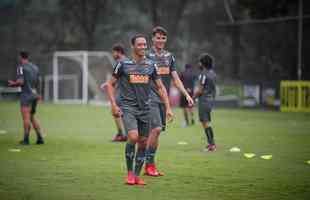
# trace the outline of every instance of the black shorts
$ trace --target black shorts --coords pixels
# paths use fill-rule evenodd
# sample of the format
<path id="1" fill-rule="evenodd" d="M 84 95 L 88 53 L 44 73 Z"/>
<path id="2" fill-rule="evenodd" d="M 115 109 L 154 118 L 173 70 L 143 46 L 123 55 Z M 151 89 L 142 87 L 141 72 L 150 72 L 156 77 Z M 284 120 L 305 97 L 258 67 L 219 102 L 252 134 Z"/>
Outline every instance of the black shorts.
<path id="1" fill-rule="evenodd" d="M 190 105 L 189 107 L 188 102 L 185 96 L 183 95 L 181 95 L 180 102 L 180 107 L 185 108 L 190 108 Z M 188 94 L 192 97 L 194 95 L 191 93 Z"/>
<path id="2" fill-rule="evenodd" d="M 21 99 L 20 103 L 22 107 L 31 107 L 31 114 L 35 114 L 36 112 L 38 100 L 37 98 L 21 98 Z"/>
<path id="3" fill-rule="evenodd" d="M 135 108 L 125 107 L 121 107 L 123 114 L 122 118 L 127 135 L 129 131 L 136 130 L 138 131 L 139 136 L 142 136 L 147 137 L 149 133 L 150 129 L 150 114 L 149 116 L 150 111 L 148 110 L 143 110 Z"/>
<path id="4" fill-rule="evenodd" d="M 209 101 L 207 102 L 199 102 L 198 106 L 199 118 L 200 122 L 211 122 L 211 113 L 213 106 L 213 101 Z"/>
<path id="5" fill-rule="evenodd" d="M 163 103 L 151 102 L 150 105 L 150 111 L 151 129 L 157 128 L 161 128 L 163 132 L 166 128 L 166 112 L 165 105 Z"/>

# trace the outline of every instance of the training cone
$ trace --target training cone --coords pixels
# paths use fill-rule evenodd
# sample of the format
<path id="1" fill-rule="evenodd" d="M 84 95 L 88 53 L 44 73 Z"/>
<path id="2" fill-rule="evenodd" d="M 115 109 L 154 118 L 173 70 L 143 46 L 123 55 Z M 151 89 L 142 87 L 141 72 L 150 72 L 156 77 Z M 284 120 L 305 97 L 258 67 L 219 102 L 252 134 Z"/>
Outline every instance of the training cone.
<path id="1" fill-rule="evenodd" d="M 241 151 L 240 148 L 236 147 L 233 147 L 228 151 L 233 152 L 240 152 Z"/>
<path id="2" fill-rule="evenodd" d="M 187 145 L 189 143 L 182 141 L 178 142 L 179 145 Z"/>
<path id="3" fill-rule="evenodd" d="M 272 159 L 272 155 L 262 155 L 261 158 L 267 160 L 268 160 Z"/>
<path id="4" fill-rule="evenodd" d="M 310 165 L 310 160 L 309 160 L 307 161 L 305 162 Z"/>
<path id="5" fill-rule="evenodd" d="M 251 158 L 255 157 L 255 154 L 253 153 L 244 153 L 244 156 L 247 158 Z"/>

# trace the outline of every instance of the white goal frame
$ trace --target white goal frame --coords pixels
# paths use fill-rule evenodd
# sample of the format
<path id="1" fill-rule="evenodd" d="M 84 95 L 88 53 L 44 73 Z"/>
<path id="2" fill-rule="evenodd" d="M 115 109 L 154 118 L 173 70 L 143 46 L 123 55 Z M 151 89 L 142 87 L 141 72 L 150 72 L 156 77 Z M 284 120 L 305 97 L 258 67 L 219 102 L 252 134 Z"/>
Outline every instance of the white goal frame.
<path id="1" fill-rule="evenodd" d="M 59 73 L 58 58 L 63 57 L 77 61 L 79 62 L 77 63 L 82 63 L 81 67 L 82 73 L 82 101 L 72 100 L 72 104 L 73 103 L 79 102 L 83 104 L 87 104 L 89 100 L 88 97 L 88 86 L 89 82 L 93 81 L 93 80 L 92 76 L 88 73 L 89 68 L 88 61 L 89 56 L 106 57 L 110 62 L 111 64 L 115 63 L 110 53 L 105 51 L 56 51 L 53 56 L 53 102 L 56 103 L 67 103 L 70 101 L 66 100 L 60 100 L 59 97 L 59 83 L 60 77 Z M 77 58 L 81 56 L 81 59 Z"/>
<path id="2" fill-rule="evenodd" d="M 78 99 L 78 94 L 79 94 L 78 87 L 79 85 L 78 76 L 73 74 L 67 74 L 63 75 L 58 75 L 58 80 L 61 81 L 61 80 L 68 81 L 72 81 L 74 86 L 73 91 L 73 97 L 74 99 Z M 50 81 L 53 81 L 53 75 L 46 75 L 44 78 L 44 99 L 45 101 L 49 101 L 50 99 L 50 95 L 49 97 L 50 91 Z M 63 100 L 61 101 L 66 101 L 64 100 Z M 80 100 L 76 100 L 78 101 Z M 52 83 L 53 85 L 53 82 Z"/>

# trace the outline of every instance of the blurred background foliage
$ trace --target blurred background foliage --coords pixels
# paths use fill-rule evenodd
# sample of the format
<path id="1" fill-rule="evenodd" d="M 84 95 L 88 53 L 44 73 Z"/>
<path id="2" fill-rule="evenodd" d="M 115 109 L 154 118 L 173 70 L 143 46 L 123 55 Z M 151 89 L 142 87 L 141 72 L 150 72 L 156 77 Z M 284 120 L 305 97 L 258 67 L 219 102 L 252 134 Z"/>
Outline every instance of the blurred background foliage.
<path id="1" fill-rule="evenodd" d="M 136 33 L 143 33 L 150 36 L 152 27 L 156 25 L 164 26 L 168 31 L 168 49 L 174 53 L 177 59 L 178 69 L 182 70 L 185 63 L 197 64 L 197 56 L 203 52 L 208 52 L 216 58 L 216 70 L 221 81 L 227 82 L 244 81 L 274 81 L 286 79 L 297 79 L 297 66 L 298 20 L 291 20 L 269 23 L 238 23 L 233 26 L 225 5 L 229 7 L 229 11 L 234 21 L 264 20 L 277 17 L 298 16 L 298 0 L 292 0 L 197 0 L 193 1 L 185 0 L 134 0 L 130 1 L 122 0 L 0 0 L 0 36 L 1 40 L 0 51 L 0 80 L 6 80 L 15 76 L 18 51 L 24 49 L 30 51 L 32 60 L 40 66 L 43 74 L 51 74 L 53 52 L 60 50 L 97 50 L 110 51 L 112 45 L 117 42 L 123 43 L 127 48 L 127 52 L 130 53 L 129 38 Z M 310 30 L 309 25 L 310 19 L 305 17 L 303 21 L 303 48 L 302 79 L 310 80 L 310 58 L 306 56 L 310 46 Z M 310 1 L 304 1 L 303 15 L 308 16 L 310 12 Z"/>

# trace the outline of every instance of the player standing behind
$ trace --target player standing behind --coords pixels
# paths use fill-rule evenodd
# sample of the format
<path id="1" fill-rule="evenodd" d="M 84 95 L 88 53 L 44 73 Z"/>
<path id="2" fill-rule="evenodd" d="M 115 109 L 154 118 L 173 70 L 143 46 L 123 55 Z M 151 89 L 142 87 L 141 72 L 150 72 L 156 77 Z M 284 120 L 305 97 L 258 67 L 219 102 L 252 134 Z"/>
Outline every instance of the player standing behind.
<path id="1" fill-rule="evenodd" d="M 192 65 L 188 64 L 185 65 L 185 70 L 181 72 L 180 77 L 181 80 L 184 85 L 185 89 L 186 89 L 190 96 L 193 96 L 196 77 L 195 73 L 194 73 Z M 195 122 L 193 108 L 193 106 L 189 106 L 185 96 L 183 95 L 181 95 L 180 103 L 180 107 L 183 109 L 183 113 L 186 125 L 186 126 L 193 125 Z"/>
<path id="2" fill-rule="evenodd" d="M 216 87 L 215 83 L 216 79 L 216 75 L 213 69 L 213 58 L 209 55 L 206 52 L 199 57 L 199 62 L 201 67 L 201 71 L 198 80 L 199 78 L 199 84 L 198 89 L 195 93 L 193 97 L 194 98 L 198 97 L 199 102 L 198 107 L 199 115 L 199 119 L 204 129 L 205 135 L 206 133 L 208 145 L 206 146 L 207 150 L 212 152 L 216 150 L 216 147 L 214 139 L 214 135 L 213 130 L 211 126 L 211 113 L 213 106 L 216 93 Z"/>
<path id="3" fill-rule="evenodd" d="M 154 81 L 159 92 L 160 96 L 167 107 L 166 114 L 168 119 L 172 119 L 173 115 L 169 104 L 169 100 L 165 88 L 157 74 L 154 63 L 145 57 L 145 52 L 147 45 L 145 36 L 138 34 L 131 39 L 132 51 L 132 58 L 121 61 L 115 66 L 112 78 L 106 82 L 106 88 L 107 92 L 112 108 L 112 114 L 115 116 L 123 116 L 123 120 L 126 131 L 128 135 L 128 138 L 125 150 L 126 164 L 128 173 L 126 183 L 130 185 L 145 185 L 144 181 L 138 177 L 139 175 L 145 160 L 145 152 L 146 140 L 149 133 L 150 121 L 150 107 L 149 102 L 150 98 L 151 86 L 152 81 Z M 119 83 L 120 91 L 120 99 L 121 103 L 119 108 L 116 102 L 114 95 L 114 88 L 117 81 Z M 138 145 L 137 151 L 135 150 L 136 142 Z M 133 162 L 135 158 L 135 167 L 133 167 Z"/>
<path id="4" fill-rule="evenodd" d="M 113 115 L 114 119 L 117 129 L 118 132 L 117 133 L 113 139 L 112 141 L 117 142 L 123 142 L 127 141 L 127 137 L 125 131 L 123 123 L 121 116 L 117 116 L 119 117 Z M 114 59 L 116 63 L 126 59 L 125 52 L 123 45 L 119 44 L 115 44 L 112 48 L 112 56 Z M 116 84 L 115 95 L 117 105 L 120 106 L 120 95 L 119 86 L 120 85 Z"/>
<path id="5" fill-rule="evenodd" d="M 174 56 L 168 51 L 164 50 L 167 39 L 167 31 L 162 27 L 158 26 L 153 29 L 152 34 L 152 41 L 153 45 L 149 52 L 148 51 L 147 57 L 155 62 L 157 66 L 157 72 L 161 78 L 167 91 L 169 91 L 171 79 L 171 77 L 176 87 L 180 90 L 183 95 L 185 95 L 189 105 L 194 104 L 192 99 L 185 89 L 176 71 L 175 60 Z M 158 146 L 160 132 L 165 129 L 166 120 L 165 117 L 165 111 L 166 107 L 161 100 L 155 86 L 153 85 L 151 95 L 151 130 L 147 142 L 145 174 L 151 176 L 160 176 L 164 174 L 159 172 L 158 172 L 156 168 L 155 161 L 155 156 Z"/>
<path id="6" fill-rule="evenodd" d="M 22 90 L 20 96 L 21 112 L 23 120 L 24 132 L 24 139 L 19 144 L 25 145 L 29 145 L 29 138 L 31 127 L 31 123 L 36 132 L 37 138 L 36 144 L 44 144 L 44 141 L 41 132 L 39 123 L 35 117 L 36 109 L 38 101 L 40 97 L 38 93 L 39 85 L 39 70 L 37 66 L 32 63 L 28 61 L 28 52 L 20 52 L 20 64 L 17 69 L 17 80 L 13 81 L 9 79 L 8 83 L 10 87 L 21 87 Z"/>

